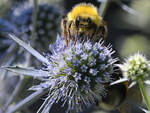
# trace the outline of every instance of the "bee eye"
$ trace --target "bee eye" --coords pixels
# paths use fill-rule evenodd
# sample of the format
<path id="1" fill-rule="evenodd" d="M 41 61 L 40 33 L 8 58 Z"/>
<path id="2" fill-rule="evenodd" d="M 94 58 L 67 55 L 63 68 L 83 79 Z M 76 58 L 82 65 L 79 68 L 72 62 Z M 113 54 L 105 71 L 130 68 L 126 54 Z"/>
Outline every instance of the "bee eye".
<path id="1" fill-rule="evenodd" d="M 91 18 L 88 18 L 87 21 L 88 23 L 92 23 Z"/>
<path id="2" fill-rule="evenodd" d="M 75 21 L 76 28 L 77 26 L 78 28 L 80 21 L 80 17 L 78 16 Z"/>

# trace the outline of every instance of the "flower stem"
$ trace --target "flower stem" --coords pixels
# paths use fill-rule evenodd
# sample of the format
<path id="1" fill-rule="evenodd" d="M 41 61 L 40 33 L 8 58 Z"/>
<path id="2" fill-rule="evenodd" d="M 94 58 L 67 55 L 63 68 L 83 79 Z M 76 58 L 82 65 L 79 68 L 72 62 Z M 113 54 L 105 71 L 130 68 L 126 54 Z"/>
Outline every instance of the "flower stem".
<path id="1" fill-rule="evenodd" d="M 138 82 L 140 89 L 145 101 L 147 107 L 150 112 L 150 104 L 148 99 L 146 95 L 146 94 L 143 83 L 141 79 L 139 79 Z"/>

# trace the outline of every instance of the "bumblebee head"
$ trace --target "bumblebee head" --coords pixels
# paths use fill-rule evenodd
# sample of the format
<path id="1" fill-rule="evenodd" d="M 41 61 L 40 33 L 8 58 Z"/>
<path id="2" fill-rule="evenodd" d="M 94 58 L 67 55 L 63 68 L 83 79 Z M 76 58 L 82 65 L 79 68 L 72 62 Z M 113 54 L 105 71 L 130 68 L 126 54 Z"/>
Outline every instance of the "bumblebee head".
<path id="1" fill-rule="evenodd" d="M 102 23 L 102 19 L 98 14 L 97 8 L 95 7 L 91 4 L 82 3 L 77 5 L 68 13 L 68 14 L 67 16 L 69 21 L 73 21 L 77 28 L 78 27 L 89 27 L 93 25 L 100 26 Z"/>
<path id="2" fill-rule="evenodd" d="M 78 28 L 88 28 L 89 29 L 94 27 L 97 25 L 95 25 L 90 17 L 85 17 L 80 16 L 76 17 L 76 18 L 74 22 L 77 29 Z"/>

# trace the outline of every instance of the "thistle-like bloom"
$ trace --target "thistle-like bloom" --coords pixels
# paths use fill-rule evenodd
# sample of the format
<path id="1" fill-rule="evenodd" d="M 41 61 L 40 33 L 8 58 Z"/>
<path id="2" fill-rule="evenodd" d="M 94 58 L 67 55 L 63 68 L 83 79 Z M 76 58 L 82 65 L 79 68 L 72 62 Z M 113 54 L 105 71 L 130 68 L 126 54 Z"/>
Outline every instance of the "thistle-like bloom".
<path id="1" fill-rule="evenodd" d="M 31 76 L 35 77 L 42 81 L 39 85 L 34 86 L 29 89 L 33 90 L 44 91 L 49 91 L 49 95 L 43 104 L 40 108 L 37 113 L 48 113 L 53 104 L 55 104 L 61 101 L 64 104 L 61 106 L 68 105 L 66 112 L 67 113 L 79 112 L 101 100 L 101 97 L 106 94 L 105 89 L 105 84 L 111 83 L 113 81 L 112 74 L 114 73 L 114 69 L 115 63 L 117 59 L 113 59 L 112 56 L 113 52 L 111 48 L 103 46 L 103 42 L 101 41 L 93 43 L 89 41 L 84 41 L 70 42 L 67 48 L 63 38 L 58 37 L 55 44 L 50 46 L 51 54 L 45 54 L 45 57 L 43 56 L 30 46 L 22 41 L 18 38 L 12 35 L 9 36 L 27 50 L 39 60 L 45 64 L 41 70 L 25 68 L 3 67 L 6 69 L 14 72 Z"/>
<path id="2" fill-rule="evenodd" d="M 138 53 L 134 55 L 129 57 L 130 58 L 127 58 L 123 65 L 120 65 L 120 66 L 123 71 L 123 75 L 127 78 L 133 80 L 139 80 L 137 79 L 147 80 L 149 76 L 150 68 L 150 62 L 145 58 L 146 57 L 142 55 Z"/>
<path id="3" fill-rule="evenodd" d="M 91 42 L 87 41 L 83 43 L 77 41 L 76 43 L 71 43 L 67 48 L 66 45 L 63 39 L 59 38 L 56 42 L 56 44 L 52 46 L 51 44 L 50 48 L 52 53 L 52 55 L 46 55 L 47 59 L 49 60 L 49 64 L 48 64 L 42 69 L 47 70 L 50 76 L 48 80 L 47 78 L 46 80 L 47 81 L 39 86 L 42 87 L 46 84 L 48 84 L 50 92 L 48 98 L 46 99 L 47 101 L 44 108 L 42 112 L 48 111 L 53 104 L 62 101 L 63 105 L 67 104 L 68 108 L 65 112 L 74 112 L 72 111 L 79 112 L 83 110 L 83 109 L 92 105 L 96 103 L 97 100 L 101 101 L 101 97 L 105 92 L 104 88 L 104 84 L 107 83 L 111 82 L 112 80 L 111 76 L 114 71 L 113 70 L 114 64 L 116 61 L 116 59 L 113 59 L 111 56 L 113 52 L 111 48 L 109 47 L 104 47 L 102 41 L 96 43 L 92 45 Z"/>
<path id="4" fill-rule="evenodd" d="M 49 44 L 55 42 L 57 34 L 60 30 L 58 26 L 60 21 L 60 14 L 59 10 L 55 7 L 48 4 L 38 4 L 37 9 L 37 22 L 35 32 L 36 32 L 35 37 L 36 40 L 35 41 L 36 44 L 35 44 L 37 48 L 35 49 L 42 51 L 43 51 L 47 49 Z M 20 35 L 23 40 L 30 40 L 31 36 L 32 38 L 33 25 L 32 21 L 33 13 L 33 9 L 34 9 L 32 5 L 28 2 L 26 2 L 26 3 L 22 5 L 18 5 L 17 7 L 13 7 L 8 18 L 9 18 L 10 23 L 16 27 L 16 31 L 14 31 L 16 35 Z M 44 46 L 43 44 L 44 42 Z"/>

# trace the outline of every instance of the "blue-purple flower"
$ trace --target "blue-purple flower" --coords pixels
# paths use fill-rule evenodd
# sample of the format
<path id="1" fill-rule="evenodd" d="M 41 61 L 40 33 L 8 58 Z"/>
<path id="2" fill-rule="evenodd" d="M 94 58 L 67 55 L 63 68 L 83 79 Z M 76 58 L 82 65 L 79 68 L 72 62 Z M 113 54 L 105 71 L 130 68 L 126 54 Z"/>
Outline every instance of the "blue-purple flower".
<path id="1" fill-rule="evenodd" d="M 74 111 L 76 112 L 80 112 L 84 110 L 84 108 L 88 107 L 96 103 L 97 100 L 101 101 L 101 98 L 105 92 L 104 85 L 104 83 L 107 83 L 112 82 L 112 77 L 111 77 L 114 71 L 113 68 L 114 68 L 114 64 L 116 61 L 116 59 L 113 59 L 111 55 L 112 55 L 113 51 L 110 48 L 103 46 L 102 40 L 93 44 L 89 41 L 81 42 L 78 41 L 75 43 L 70 42 L 69 46 L 67 48 L 63 39 L 63 38 L 58 37 L 57 41 L 54 45 L 50 45 L 50 49 L 52 53 L 52 55 L 47 56 L 48 60 L 49 60 L 49 64 L 46 65 L 44 70 L 48 70 L 50 76 L 48 80 L 50 87 L 49 88 L 49 94 L 48 101 L 46 105 L 47 106 L 51 106 L 56 103 L 60 101 L 62 101 L 64 106 L 66 103 L 68 106 L 68 110 L 67 108 L 66 113 Z M 50 110 L 50 107 L 46 108 Z"/>

